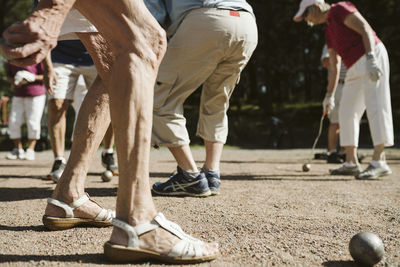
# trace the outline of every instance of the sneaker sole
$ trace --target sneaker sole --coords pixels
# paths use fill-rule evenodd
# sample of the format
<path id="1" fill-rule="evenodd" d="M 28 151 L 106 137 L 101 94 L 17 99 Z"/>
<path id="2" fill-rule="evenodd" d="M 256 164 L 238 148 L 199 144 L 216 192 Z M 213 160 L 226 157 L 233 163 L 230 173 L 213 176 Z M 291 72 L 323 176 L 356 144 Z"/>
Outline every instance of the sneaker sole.
<path id="1" fill-rule="evenodd" d="M 379 175 L 365 177 L 361 177 L 361 178 L 356 176 L 354 177 L 358 180 L 375 180 L 379 178 L 380 177 L 388 176 L 388 175 L 392 174 L 392 171 L 388 171 L 388 172 L 383 173 Z"/>
<path id="2" fill-rule="evenodd" d="M 212 195 L 212 192 L 209 190 L 202 193 L 198 193 L 180 192 L 171 192 L 167 193 L 163 192 L 158 192 L 152 189 L 151 192 L 157 195 L 166 196 L 175 196 L 182 197 L 186 196 L 195 197 L 207 197 Z"/>
<path id="3" fill-rule="evenodd" d="M 213 189 L 215 190 L 210 189 L 212 197 L 213 196 L 221 194 L 220 193 L 218 189 Z"/>

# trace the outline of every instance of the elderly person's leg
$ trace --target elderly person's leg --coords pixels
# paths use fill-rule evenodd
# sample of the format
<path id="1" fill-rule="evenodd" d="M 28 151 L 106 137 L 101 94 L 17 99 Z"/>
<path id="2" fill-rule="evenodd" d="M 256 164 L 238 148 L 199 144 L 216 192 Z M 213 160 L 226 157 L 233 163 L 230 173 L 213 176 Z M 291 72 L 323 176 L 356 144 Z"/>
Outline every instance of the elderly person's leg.
<path id="1" fill-rule="evenodd" d="M 91 161 L 99 146 L 106 130 L 110 117 L 108 109 L 108 95 L 107 91 L 103 85 L 101 79 L 96 79 L 88 93 L 82 105 L 76 121 L 76 125 L 74 133 L 74 141 L 72 144 L 71 152 L 65 169 L 52 195 L 52 198 L 65 203 L 72 203 L 85 195 L 84 187 L 87 174 Z M 88 201 L 80 207 L 74 210 L 74 216 L 80 218 L 94 218 L 103 210 L 97 204 L 91 201 Z M 60 217 L 66 217 L 65 211 L 61 208 L 49 203 L 46 208 L 45 212 L 45 216 Z"/>
<path id="2" fill-rule="evenodd" d="M 91 55 L 94 62 L 97 67 L 99 76 L 93 83 L 82 103 L 76 121 L 74 133 L 74 140 L 67 165 L 52 195 L 52 198 L 67 203 L 72 203 L 85 195 L 84 187 L 86 176 L 92 160 L 110 123 L 109 104 L 108 90 L 104 86 L 104 80 L 109 79 L 110 74 L 109 70 L 113 59 L 106 42 L 99 33 L 77 33 L 83 43 Z M 81 218 L 93 218 L 99 214 L 102 209 L 95 202 L 87 201 L 84 205 L 74 210 L 74 216 Z M 65 217 L 65 211 L 50 203 L 46 206 L 45 216 L 60 217 Z"/>
<path id="3" fill-rule="evenodd" d="M 346 153 L 346 162 L 339 168 L 329 170 L 331 175 L 356 175 L 361 171 L 358 160 L 357 154 L 357 150 L 360 126 L 359 125 L 361 118 L 365 110 L 363 83 L 363 79 L 356 77 L 352 79 L 354 65 L 347 73 L 346 81 L 343 88 L 342 95 L 339 107 L 340 143 L 345 149 Z"/>
<path id="4" fill-rule="evenodd" d="M 48 102 L 48 110 L 49 128 L 50 142 L 52 147 L 53 153 L 55 158 L 64 157 L 64 149 L 66 126 L 66 114 L 68 107 L 72 101 L 68 99 L 50 99 Z"/>
<path id="5" fill-rule="evenodd" d="M 378 61 L 379 66 L 383 73 L 378 82 L 369 82 L 365 83 L 365 100 L 368 120 L 372 139 L 374 146 L 374 150 L 372 159 L 368 167 L 359 174 L 356 178 L 361 179 L 375 179 L 379 177 L 391 174 L 392 172 L 386 161 L 384 151 L 384 146 L 390 146 L 394 145 L 392 115 L 391 104 L 389 78 L 389 62 L 387 52 L 383 44 L 381 43 L 375 47 L 375 51 Z"/>
<path id="6" fill-rule="evenodd" d="M 144 232 L 138 228 L 128 227 L 127 223 L 134 226 L 149 222 L 155 218 L 156 210 L 150 193 L 149 176 L 149 160 L 153 93 L 153 88 L 159 64 L 164 53 L 166 41 L 164 33 L 141 1 L 102 1 L 82 1 L 76 6 L 97 28 L 109 42 L 114 58 L 110 80 L 106 82 L 109 88 L 111 117 L 114 130 L 120 169 L 120 174 L 117 201 L 117 218 L 111 238 L 106 247 L 112 250 L 106 255 L 115 260 L 119 258 L 111 252 L 124 250 L 122 246 L 112 247 L 116 244 L 154 251 L 162 257 L 169 253 L 177 242 L 191 242 L 196 248 L 200 248 L 202 257 L 208 256 L 208 260 L 215 257 L 218 250 L 216 245 L 200 244 L 195 241 L 189 241 L 185 236 L 173 234 L 166 226 L 157 227 L 163 219 L 154 224 Z M 135 235 L 129 237 L 126 232 L 137 231 Z M 132 249 L 129 253 L 136 253 Z M 141 240 L 139 245 L 137 238 Z"/>

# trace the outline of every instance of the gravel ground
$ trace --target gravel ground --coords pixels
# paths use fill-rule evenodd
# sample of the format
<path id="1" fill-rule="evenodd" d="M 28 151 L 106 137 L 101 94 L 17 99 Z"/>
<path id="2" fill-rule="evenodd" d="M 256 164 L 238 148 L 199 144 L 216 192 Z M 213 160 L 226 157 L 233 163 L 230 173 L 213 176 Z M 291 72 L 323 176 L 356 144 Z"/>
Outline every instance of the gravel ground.
<path id="1" fill-rule="evenodd" d="M 388 162 L 395 174 L 376 181 L 357 181 L 352 177 L 327 175 L 329 168 L 338 167 L 319 160 L 312 160 L 311 172 L 301 172 L 302 165 L 310 155 L 310 150 L 250 150 L 226 148 L 222 160 L 222 186 L 220 195 L 203 199 L 191 198 L 153 197 L 157 207 L 171 220 L 179 223 L 186 232 L 206 240 L 219 242 L 222 254 L 217 260 L 199 266 L 357 266 L 352 260 L 348 250 L 348 242 L 353 235 L 362 231 L 370 231 L 380 236 L 385 246 L 385 256 L 378 266 L 400 267 L 400 150 L 391 150 L 387 152 Z M 12 266 L 29 265 L 73 266 L 82 265 L 94 266 L 113 264 L 104 260 L 102 245 L 109 239 L 112 228 L 78 228 L 56 232 L 46 231 L 41 222 L 46 202 L 54 187 L 53 182 L 41 180 L 51 168 L 52 152 L 46 151 L 37 154 L 37 160 L 32 162 L 4 159 L 6 153 L 0 152 L 0 265 Z M 106 208 L 114 208 L 117 184 L 117 176 L 110 183 L 103 183 L 100 178 L 102 169 L 99 152 L 87 178 L 87 192 Z M 151 151 L 151 182 L 164 181 L 177 166 L 166 148 Z M 200 167 L 204 156 L 202 148 L 194 148 L 194 155 Z M 368 162 L 371 151 L 366 150 Z"/>

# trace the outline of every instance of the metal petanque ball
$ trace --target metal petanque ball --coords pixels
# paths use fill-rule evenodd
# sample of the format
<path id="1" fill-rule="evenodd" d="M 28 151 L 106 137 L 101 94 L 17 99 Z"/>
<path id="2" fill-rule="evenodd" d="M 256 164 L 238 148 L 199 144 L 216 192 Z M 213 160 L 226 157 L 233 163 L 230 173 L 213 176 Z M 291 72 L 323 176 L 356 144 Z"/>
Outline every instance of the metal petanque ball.
<path id="1" fill-rule="evenodd" d="M 349 250 L 351 255 L 355 261 L 364 264 L 368 266 L 372 266 L 379 262 L 382 258 L 384 254 L 384 246 L 382 240 L 376 235 L 372 233 L 368 232 L 360 232 L 351 238 L 349 245 Z"/>
<path id="2" fill-rule="evenodd" d="M 103 182 L 107 182 L 111 181 L 112 177 L 113 177 L 113 173 L 109 170 L 107 170 L 103 172 L 101 178 Z"/>
<path id="3" fill-rule="evenodd" d="M 306 163 L 308 164 L 303 164 L 302 168 L 303 172 L 307 172 L 310 171 L 311 167 L 311 164 Z"/>

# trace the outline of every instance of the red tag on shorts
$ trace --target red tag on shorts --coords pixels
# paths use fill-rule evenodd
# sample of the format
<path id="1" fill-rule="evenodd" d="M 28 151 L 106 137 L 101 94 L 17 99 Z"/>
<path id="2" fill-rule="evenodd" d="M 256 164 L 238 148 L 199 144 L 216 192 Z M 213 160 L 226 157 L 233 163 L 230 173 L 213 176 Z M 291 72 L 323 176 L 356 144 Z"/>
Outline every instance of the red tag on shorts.
<path id="1" fill-rule="evenodd" d="M 240 17 L 240 13 L 237 11 L 230 10 L 230 16 L 233 16 Z"/>

